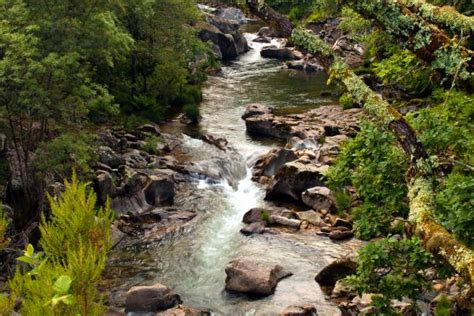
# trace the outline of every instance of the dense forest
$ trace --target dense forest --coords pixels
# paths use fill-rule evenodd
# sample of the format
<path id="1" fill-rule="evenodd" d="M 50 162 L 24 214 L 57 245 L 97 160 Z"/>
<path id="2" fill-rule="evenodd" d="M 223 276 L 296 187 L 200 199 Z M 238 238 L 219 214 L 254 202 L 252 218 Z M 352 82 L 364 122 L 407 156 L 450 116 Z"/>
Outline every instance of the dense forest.
<path id="1" fill-rule="evenodd" d="M 334 310 L 343 315 L 470 315 L 473 310 L 474 252 L 474 3 L 469 0 L 300 0 L 208 0 L 198 4 L 195 0 L 0 0 L 0 201 L 0 315 L 118 315 L 162 312 L 166 315 L 246 314 L 252 307 L 254 315 L 334 315 Z M 150 256 L 148 248 L 162 249 L 152 254 L 165 259 L 177 255 L 169 249 L 188 233 L 187 247 L 204 237 L 193 231 L 205 230 L 214 213 L 204 214 L 201 208 L 219 208 L 233 201 L 229 196 L 223 203 L 218 198 L 239 191 L 243 183 L 263 197 L 238 196 L 236 204 L 248 208 L 234 212 L 246 225 L 238 233 L 239 251 L 224 253 L 225 246 L 216 244 L 226 268 L 213 262 L 227 278 L 224 284 L 209 284 L 236 296 L 203 297 L 225 306 L 209 306 L 184 285 L 199 290 L 199 285 L 182 275 L 177 287 L 184 300 L 165 286 L 127 280 L 117 257 L 124 258 Z M 259 298 L 273 294 L 279 280 L 300 287 L 298 266 L 289 264 L 298 251 L 288 254 L 288 262 L 272 260 L 280 257 L 283 240 L 293 248 L 307 241 L 306 257 L 319 257 L 310 283 L 318 288 L 314 301 L 305 302 L 306 295 L 290 295 L 287 302 L 275 293 L 274 299 L 261 304 Z M 278 241 L 261 241 L 250 262 L 235 255 L 263 236 Z M 305 82 L 320 81 L 303 93 L 310 104 L 302 110 L 293 106 Z M 283 73 L 285 77 L 268 77 L 272 85 L 267 96 L 263 79 L 252 81 L 251 72 L 258 76 Z M 284 106 L 260 103 L 276 101 L 281 82 L 292 85 L 284 93 Z M 310 246 L 323 239 L 334 246 L 338 255 L 325 256 L 322 246 Z M 110 279 L 130 288 L 115 298 L 110 288 Z M 167 266 L 153 261 L 154 281 L 171 280 L 155 266 Z M 202 244 L 225 236 L 209 229 Z M 248 97 L 238 86 L 257 86 L 256 96 Z M 243 64 L 255 50 L 258 62 L 255 66 Z M 213 228 L 233 227 L 234 216 Z M 239 119 L 242 114 L 242 132 L 232 124 Z M 259 156 L 243 149 L 258 147 Z M 245 172 L 252 176 L 253 184 L 246 184 Z M 230 93 L 236 101 L 226 108 Z M 311 90 L 323 91 L 311 100 Z M 197 150 L 188 138 L 200 142 Z M 180 260 L 193 257 L 184 251 Z M 213 194 L 202 197 L 209 186 Z M 162 237 L 173 230 L 175 237 Z"/>

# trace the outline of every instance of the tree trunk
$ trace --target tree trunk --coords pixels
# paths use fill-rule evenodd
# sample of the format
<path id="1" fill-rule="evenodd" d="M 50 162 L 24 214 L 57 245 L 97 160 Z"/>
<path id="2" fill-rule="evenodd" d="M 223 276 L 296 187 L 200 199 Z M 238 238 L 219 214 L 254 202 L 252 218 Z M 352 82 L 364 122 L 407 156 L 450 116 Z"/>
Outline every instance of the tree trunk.
<path id="1" fill-rule="evenodd" d="M 253 14 L 261 19 L 272 27 L 277 32 L 279 37 L 289 38 L 293 29 L 292 23 L 284 16 L 279 13 L 261 1 L 257 0 L 246 0 L 249 11 Z"/>
<path id="2" fill-rule="evenodd" d="M 375 119 L 384 127 L 394 134 L 411 163 L 407 176 L 408 195 L 410 211 L 409 218 L 413 223 L 419 235 L 423 238 L 425 247 L 432 252 L 444 258 L 459 273 L 468 279 L 471 284 L 474 280 L 474 255 L 472 251 L 456 239 L 433 219 L 434 208 L 433 203 L 433 192 L 431 183 L 430 164 L 427 160 L 427 154 L 422 145 L 417 139 L 415 132 L 398 111 L 393 108 L 384 100 L 368 87 L 330 48 L 327 44 L 314 34 L 300 29 L 294 29 L 290 40 L 296 45 L 317 57 L 321 64 L 330 75 L 330 79 L 337 79 L 342 83 L 347 92 L 357 104 L 362 104 L 368 115 Z M 286 17 L 275 11 L 271 13 L 276 19 L 278 25 L 290 25 L 282 22 Z M 249 7 L 251 11 L 256 9 L 267 11 L 264 5 Z M 250 0 L 246 3 L 254 2 Z"/>

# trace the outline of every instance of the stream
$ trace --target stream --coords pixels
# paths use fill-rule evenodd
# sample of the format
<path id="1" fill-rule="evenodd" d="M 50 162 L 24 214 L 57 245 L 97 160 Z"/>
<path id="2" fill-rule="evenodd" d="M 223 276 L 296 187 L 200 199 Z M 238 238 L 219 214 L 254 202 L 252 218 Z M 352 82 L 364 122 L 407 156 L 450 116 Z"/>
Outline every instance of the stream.
<path id="1" fill-rule="evenodd" d="M 217 315 L 276 315 L 289 305 L 314 303 L 320 315 L 339 315 L 339 309 L 328 300 L 314 280 L 315 275 L 332 260 L 354 250 L 358 245 L 357 241 L 335 243 L 324 237 L 306 234 L 268 234 L 246 237 L 240 233 L 243 214 L 253 207 L 263 207 L 269 203 L 263 200 L 264 190 L 251 180 L 251 171 L 248 166 L 257 156 L 280 144 L 273 140 L 253 138 L 246 134 L 244 121 L 240 118 L 247 103 L 260 102 L 271 105 L 281 112 L 298 112 L 326 104 L 334 104 L 334 99 L 319 96 L 329 89 L 326 85 L 327 76 L 321 73 L 309 74 L 283 69 L 280 62 L 261 58 L 260 50 L 265 44 L 251 42 L 257 35 L 246 33 L 251 50 L 234 61 L 223 65 L 221 73 L 209 77 L 204 90 L 204 99 L 201 105 L 202 123 L 196 128 L 189 128 L 176 121 L 162 127 L 163 132 L 179 135 L 183 138 L 183 149 L 191 160 L 209 168 L 226 168 L 224 173 L 233 179 L 234 186 L 224 179 L 217 183 L 197 178 L 190 191 L 178 193 L 174 200 L 178 208 L 194 210 L 200 215 L 195 227 L 164 241 L 143 248 L 114 251 L 108 269 L 108 275 L 113 275 L 113 295 L 121 296 L 132 286 L 159 283 L 167 285 L 180 295 L 184 305 L 209 309 Z M 225 264 L 236 257 L 249 257 L 281 265 L 295 274 L 279 282 L 274 295 L 259 299 L 252 299 L 245 296 L 226 293 L 225 288 Z M 193 137 L 205 133 L 225 138 L 237 151 L 225 164 L 210 163 L 209 159 L 219 154 L 217 149 Z"/>

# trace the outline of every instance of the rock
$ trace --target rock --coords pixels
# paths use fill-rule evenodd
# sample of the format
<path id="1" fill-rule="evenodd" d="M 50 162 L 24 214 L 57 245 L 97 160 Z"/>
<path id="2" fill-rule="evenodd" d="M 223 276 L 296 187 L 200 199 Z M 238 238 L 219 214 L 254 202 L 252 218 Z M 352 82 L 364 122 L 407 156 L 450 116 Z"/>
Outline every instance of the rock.
<path id="1" fill-rule="evenodd" d="M 299 229 L 300 225 L 301 225 L 301 221 L 296 219 L 290 219 L 282 216 L 276 215 L 270 215 L 269 218 L 269 224 L 273 225 L 290 227 L 292 228 Z"/>
<path id="2" fill-rule="evenodd" d="M 334 51 L 339 53 L 344 56 L 345 61 L 349 66 L 353 68 L 360 67 L 363 63 L 363 57 L 365 50 L 360 44 L 360 43 L 355 40 L 347 35 L 345 35 L 338 38 L 334 44 L 332 48 Z"/>
<path id="3" fill-rule="evenodd" d="M 148 155 L 147 154 L 137 149 L 133 149 L 122 155 L 124 156 L 122 156 L 127 166 L 133 168 L 142 169 L 146 168 L 147 164 L 147 160 L 144 157 L 144 155 Z"/>
<path id="4" fill-rule="evenodd" d="M 315 226 L 318 226 L 322 224 L 323 222 L 321 215 L 313 210 L 309 210 L 309 211 L 298 212 L 297 215 L 298 217 L 301 221 L 305 221 Z"/>
<path id="5" fill-rule="evenodd" d="M 218 9 L 214 12 L 215 16 L 225 20 L 232 20 L 237 22 L 240 24 L 245 24 L 247 21 L 245 15 L 240 9 L 232 7 L 229 7 L 225 8 L 220 8 Z"/>
<path id="6" fill-rule="evenodd" d="M 265 208 L 253 208 L 244 214 L 243 218 L 243 222 L 247 224 L 254 223 L 262 222 L 266 222 L 268 221 L 270 216 L 275 215 L 280 215 L 287 209 L 281 208 L 272 207 L 269 207 Z"/>
<path id="7" fill-rule="evenodd" d="M 173 200 L 175 193 L 174 181 L 170 176 L 166 175 L 160 175 L 158 176 L 149 176 L 149 182 L 147 186 L 144 191 L 146 200 L 148 204 L 155 206 L 161 206 L 164 202 Z"/>
<path id="8" fill-rule="evenodd" d="M 117 194 L 117 190 L 113 182 L 113 179 L 110 173 L 106 171 L 99 171 L 101 172 L 97 175 L 95 183 L 96 183 L 96 191 L 98 195 L 99 200 L 103 203 L 105 203 L 109 197 L 114 198 Z"/>
<path id="9" fill-rule="evenodd" d="M 114 151 L 109 147 L 105 146 L 100 146 L 98 150 L 99 160 L 102 163 L 114 169 L 115 169 L 124 164 L 124 162 L 122 158 Z"/>
<path id="10" fill-rule="evenodd" d="M 257 34 L 259 36 L 271 37 L 275 37 L 275 32 L 269 27 L 265 26 L 265 27 L 260 28 Z"/>
<path id="11" fill-rule="evenodd" d="M 262 234 L 264 231 L 266 226 L 265 222 L 255 222 L 247 225 L 240 230 L 241 233 L 245 235 L 260 234 Z"/>
<path id="12" fill-rule="evenodd" d="M 345 282 L 344 279 L 341 279 L 336 281 L 335 285 L 331 293 L 331 298 L 342 298 L 340 297 L 352 298 L 356 296 L 356 295 L 352 287 Z"/>
<path id="13" fill-rule="evenodd" d="M 161 284 L 156 284 L 151 286 L 136 286 L 131 288 L 127 293 L 125 306 L 126 312 L 155 312 L 165 310 L 174 306 L 182 303 L 180 297 L 169 288 Z"/>
<path id="14" fill-rule="evenodd" d="M 210 312 L 206 310 L 188 307 L 187 307 L 180 305 L 179 306 L 169 309 L 166 310 L 162 312 L 157 313 L 153 316 L 210 316 L 211 314 Z"/>
<path id="15" fill-rule="evenodd" d="M 270 58 L 282 60 L 298 60 L 303 58 L 301 52 L 295 50 L 287 47 L 279 48 L 275 46 L 271 46 L 263 47 L 260 53 L 262 57 L 266 58 Z"/>
<path id="16" fill-rule="evenodd" d="M 294 60 L 288 61 L 287 60 L 286 65 L 288 69 L 301 70 L 308 72 L 320 72 L 324 71 L 324 69 L 319 63 L 315 61 L 310 61 L 305 59 L 303 60 Z"/>
<path id="17" fill-rule="evenodd" d="M 277 199 L 283 197 L 290 197 L 297 201 L 301 199 L 301 193 L 310 188 L 317 186 L 322 186 L 324 185 L 321 179 L 323 175 L 328 169 L 328 165 L 318 165 L 299 160 L 295 161 L 289 162 L 279 168 L 275 176 L 271 188 L 267 189 L 266 199 Z"/>
<path id="18" fill-rule="evenodd" d="M 258 159 L 255 164 L 253 169 L 254 173 L 254 177 L 258 178 L 263 176 L 268 177 L 272 177 L 281 166 L 288 162 L 290 162 L 298 159 L 298 156 L 291 150 L 283 148 L 275 148 L 263 156 Z"/>
<path id="19" fill-rule="evenodd" d="M 149 134 L 158 136 L 161 135 L 160 130 L 158 125 L 152 124 L 145 124 L 138 127 L 137 130 L 144 133 L 148 133 Z"/>
<path id="20" fill-rule="evenodd" d="M 349 229 L 352 229 L 352 223 L 350 221 L 339 218 L 336 218 L 335 223 L 334 221 L 334 226 L 337 227 L 345 227 Z"/>
<path id="21" fill-rule="evenodd" d="M 246 106 L 245 111 L 241 118 L 245 120 L 246 118 L 259 115 L 266 114 L 272 114 L 274 109 L 264 104 L 258 103 L 251 103 Z"/>
<path id="22" fill-rule="evenodd" d="M 198 35 L 202 41 L 209 41 L 218 46 L 223 59 L 232 59 L 249 50 L 248 44 L 245 38 L 239 28 L 239 23 L 223 19 L 209 14 L 205 14 L 205 18 L 206 22 L 202 22 L 197 25 L 200 30 Z"/>
<path id="23" fill-rule="evenodd" d="M 292 275 L 292 273 L 287 271 L 282 267 L 278 265 L 271 265 L 262 262 L 244 258 L 238 258 L 228 263 L 225 269 L 226 275 L 227 275 L 225 288 L 227 291 L 231 291 L 262 296 L 267 296 L 273 293 L 279 280 Z"/>
<path id="24" fill-rule="evenodd" d="M 270 43 L 271 41 L 270 39 L 264 36 L 260 36 L 256 37 L 256 38 L 252 40 L 252 42 L 261 43 Z"/>
<path id="25" fill-rule="evenodd" d="M 335 208 L 335 202 L 334 198 L 330 189 L 324 186 L 318 186 L 307 189 L 303 192 L 301 197 L 304 204 L 308 206 L 317 211 L 325 209 L 326 210 L 330 210 Z"/>
<path id="26" fill-rule="evenodd" d="M 217 138 L 211 135 L 207 134 L 208 135 L 202 135 L 200 139 L 207 143 L 215 146 L 219 149 L 224 151 L 226 150 L 228 145 L 228 141 L 224 138 Z"/>
<path id="27" fill-rule="evenodd" d="M 279 315 L 280 316 L 317 316 L 318 314 L 315 306 L 311 304 L 308 304 L 304 305 L 299 305 L 289 306 L 284 309 Z"/>
<path id="28" fill-rule="evenodd" d="M 315 279 L 317 283 L 323 286 L 334 286 L 337 281 L 344 278 L 349 275 L 356 273 L 357 268 L 357 264 L 352 258 L 348 257 L 344 257 L 335 261 L 331 263 L 325 267 L 316 275 Z"/>
<path id="29" fill-rule="evenodd" d="M 332 231 L 334 232 L 330 232 L 328 236 L 331 240 L 338 241 L 349 239 L 353 237 L 354 237 L 354 233 L 351 231 Z"/>

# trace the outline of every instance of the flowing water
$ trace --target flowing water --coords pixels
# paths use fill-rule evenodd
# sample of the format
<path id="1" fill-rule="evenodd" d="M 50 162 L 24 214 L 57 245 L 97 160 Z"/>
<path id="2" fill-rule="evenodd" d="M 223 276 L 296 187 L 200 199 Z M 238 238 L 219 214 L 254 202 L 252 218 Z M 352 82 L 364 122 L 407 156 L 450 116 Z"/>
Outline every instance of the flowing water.
<path id="1" fill-rule="evenodd" d="M 178 134 L 184 132 L 190 135 L 205 133 L 226 138 L 236 150 L 226 157 L 212 146 L 190 136 L 183 136 L 183 150 L 190 159 L 203 168 L 222 170 L 226 177 L 217 183 L 197 178 L 191 190 L 177 194 L 175 204 L 179 207 L 200 213 L 199 222 L 193 229 L 161 243 L 144 248 L 124 250 L 113 254 L 108 273 L 115 282 L 112 292 L 120 296 L 132 286 L 159 283 L 165 284 L 177 292 L 187 306 L 207 308 L 220 315 L 275 315 L 288 305 L 314 303 L 317 307 L 319 315 L 339 315 L 339 310 L 326 299 L 313 277 L 329 262 L 353 250 L 357 245 L 356 241 L 337 244 L 317 235 L 301 235 L 291 234 L 243 236 L 240 232 L 242 216 L 251 208 L 266 205 L 263 188 L 251 181 L 251 171 L 248 167 L 249 161 L 278 144 L 273 141 L 250 138 L 245 132 L 245 124 L 240 118 L 244 111 L 245 105 L 251 102 L 263 102 L 283 111 L 297 111 L 335 102 L 330 99 L 320 97 L 321 92 L 329 90 L 325 84 L 327 78 L 322 74 L 311 75 L 282 69 L 279 62 L 262 59 L 259 52 L 263 44 L 251 42 L 255 35 L 247 34 L 252 49 L 237 60 L 222 67 L 222 73 L 210 77 L 204 90 L 204 100 L 201 106 L 202 120 L 198 130 L 188 130 L 177 123 L 170 123 L 163 127 L 164 131 Z M 277 286 L 275 294 L 263 299 L 253 299 L 224 291 L 226 263 L 236 257 L 251 257 L 282 265 L 295 274 L 281 281 Z"/>

